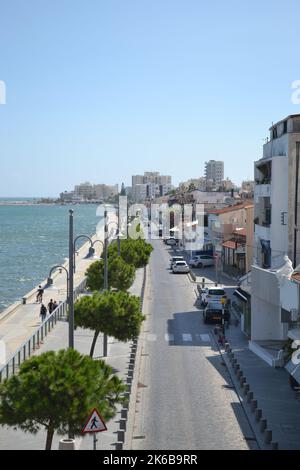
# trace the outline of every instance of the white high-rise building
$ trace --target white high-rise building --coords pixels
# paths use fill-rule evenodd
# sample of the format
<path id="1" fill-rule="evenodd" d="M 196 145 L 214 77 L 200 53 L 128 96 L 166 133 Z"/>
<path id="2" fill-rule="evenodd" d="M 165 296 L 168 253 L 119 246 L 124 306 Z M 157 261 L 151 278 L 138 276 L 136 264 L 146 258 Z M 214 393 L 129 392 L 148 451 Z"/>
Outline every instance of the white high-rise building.
<path id="1" fill-rule="evenodd" d="M 215 186 L 218 187 L 224 179 L 224 163 L 225 162 L 221 161 L 209 160 L 211 161 L 205 162 L 205 177 L 207 181 L 209 180 L 213 180 Z"/>
<path id="2" fill-rule="evenodd" d="M 169 192 L 172 188 L 172 179 L 170 175 L 162 175 L 158 172 L 144 172 L 144 175 L 132 175 L 132 191 L 133 199 L 137 202 L 141 202 L 144 200 L 152 200 L 158 196 L 163 196 Z"/>

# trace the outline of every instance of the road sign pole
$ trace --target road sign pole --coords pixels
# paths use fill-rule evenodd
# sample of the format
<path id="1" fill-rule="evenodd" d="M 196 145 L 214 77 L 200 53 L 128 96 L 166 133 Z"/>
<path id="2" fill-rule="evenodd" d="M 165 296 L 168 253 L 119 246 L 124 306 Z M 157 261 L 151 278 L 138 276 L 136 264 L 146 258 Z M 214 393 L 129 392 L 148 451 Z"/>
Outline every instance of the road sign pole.
<path id="1" fill-rule="evenodd" d="M 97 440 L 96 433 L 93 433 L 93 450 L 97 450 Z"/>

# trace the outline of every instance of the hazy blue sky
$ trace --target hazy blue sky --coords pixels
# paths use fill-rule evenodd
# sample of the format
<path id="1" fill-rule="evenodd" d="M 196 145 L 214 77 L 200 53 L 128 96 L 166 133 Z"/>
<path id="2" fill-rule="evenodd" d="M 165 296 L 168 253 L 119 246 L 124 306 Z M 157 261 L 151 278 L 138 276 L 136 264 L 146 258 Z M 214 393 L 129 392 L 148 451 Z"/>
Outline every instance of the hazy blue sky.
<path id="1" fill-rule="evenodd" d="M 205 160 L 220 159 L 225 160 L 225 175 L 238 182 L 253 175 L 253 161 L 261 156 L 262 144 L 271 123 L 291 113 L 300 113 L 300 106 L 291 103 L 291 82 L 300 79 L 299 22 L 300 0 L 219 0 L 213 1 L 189 0 L 0 0 L 0 80 L 5 81 L 7 89 L 6 104 L 0 106 L 0 196 L 56 195 L 82 181 L 130 184 L 131 176 L 149 169 L 173 175 L 175 183 L 188 178 L 202 175 Z"/>

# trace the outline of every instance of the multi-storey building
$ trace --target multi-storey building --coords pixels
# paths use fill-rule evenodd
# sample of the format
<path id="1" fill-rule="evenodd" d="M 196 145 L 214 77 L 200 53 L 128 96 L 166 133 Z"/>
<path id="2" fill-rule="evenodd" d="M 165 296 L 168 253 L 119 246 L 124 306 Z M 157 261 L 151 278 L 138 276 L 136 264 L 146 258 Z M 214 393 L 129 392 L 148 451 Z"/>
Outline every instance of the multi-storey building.
<path id="1" fill-rule="evenodd" d="M 263 148 L 263 157 L 255 162 L 254 217 L 255 228 L 253 253 L 254 255 L 251 279 L 252 284 L 251 303 L 251 337 L 250 348 L 263 357 L 267 357 L 261 348 L 269 342 L 286 340 L 291 320 L 291 306 L 284 308 L 286 304 L 286 282 L 290 277 L 293 270 L 300 262 L 300 114 L 289 116 L 283 120 L 273 125 L 270 129 L 270 138 Z M 297 310 L 299 305 L 294 305 Z"/>
<path id="2" fill-rule="evenodd" d="M 207 181 L 212 180 L 217 188 L 221 185 L 222 180 L 224 180 L 224 162 L 222 161 L 211 160 L 207 162 L 205 162 L 205 177 Z"/>
<path id="3" fill-rule="evenodd" d="M 163 196 L 169 192 L 172 188 L 171 180 L 171 176 L 167 175 L 162 175 L 158 172 L 145 172 L 144 175 L 132 175 L 132 191 L 133 199 L 137 202 L 142 202 L 145 200 L 151 200 L 157 197 Z"/>

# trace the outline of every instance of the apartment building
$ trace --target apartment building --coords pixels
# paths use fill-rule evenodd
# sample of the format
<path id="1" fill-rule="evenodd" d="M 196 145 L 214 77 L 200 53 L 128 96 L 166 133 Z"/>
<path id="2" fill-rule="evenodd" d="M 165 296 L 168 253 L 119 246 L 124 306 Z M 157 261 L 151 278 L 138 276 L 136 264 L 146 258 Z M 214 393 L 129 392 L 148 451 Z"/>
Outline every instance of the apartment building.
<path id="1" fill-rule="evenodd" d="M 224 162 L 222 161 L 210 160 L 206 162 L 205 163 L 205 177 L 207 181 L 212 180 L 214 184 L 217 188 L 221 185 L 221 183 L 224 179 Z"/>
<path id="2" fill-rule="evenodd" d="M 134 202 L 142 202 L 146 200 L 152 200 L 157 197 L 161 197 L 165 195 L 173 188 L 172 184 L 172 180 L 171 176 L 167 175 L 162 175 L 158 172 L 144 172 L 144 175 L 132 175 L 132 194 Z"/>
<path id="3" fill-rule="evenodd" d="M 298 304 L 291 292 L 295 290 L 295 283 L 291 284 L 293 270 L 300 262 L 300 114 L 289 116 L 273 125 L 270 129 L 270 137 L 263 148 L 263 157 L 255 162 L 254 217 L 255 228 L 251 282 L 251 340 L 248 346 L 273 366 L 278 358 L 274 357 L 274 350 L 279 349 L 288 336 L 289 329 L 293 327 L 293 312 L 295 308 L 298 312 Z"/>

